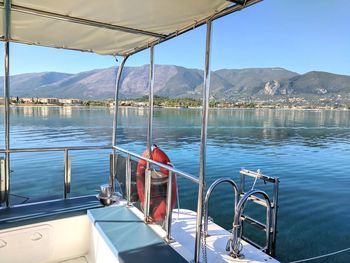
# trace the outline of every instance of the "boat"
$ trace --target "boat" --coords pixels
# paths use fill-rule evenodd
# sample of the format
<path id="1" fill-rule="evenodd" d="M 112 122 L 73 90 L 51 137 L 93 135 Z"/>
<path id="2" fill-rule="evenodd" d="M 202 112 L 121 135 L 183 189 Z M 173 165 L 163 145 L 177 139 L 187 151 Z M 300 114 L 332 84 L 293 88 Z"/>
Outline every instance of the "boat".
<path id="1" fill-rule="evenodd" d="M 0 0 L 2 25 L 0 35 L 5 47 L 4 105 L 5 109 L 4 125 L 5 146 L 2 152 L 0 175 L 0 258 L 2 263 L 33 262 L 37 263 L 52 262 L 88 263 L 111 262 L 265 262 L 275 263 L 275 259 L 279 179 L 264 174 L 260 171 L 240 170 L 241 179 L 239 183 L 230 178 L 220 178 L 206 189 L 205 176 L 207 128 L 209 102 L 211 25 L 214 20 L 232 14 L 259 2 L 259 0 L 177 0 L 120 1 L 112 0 L 100 1 L 94 0 L 84 1 Z M 10 144 L 10 74 L 9 70 L 11 42 L 65 49 L 122 57 L 116 77 L 112 141 L 110 145 L 102 146 L 27 148 L 12 148 Z M 201 26 L 206 26 L 206 49 L 205 56 L 200 157 L 200 171 L 198 177 L 182 171 L 170 164 L 154 160 L 149 156 L 132 152 L 117 145 L 118 107 L 119 93 L 124 65 L 129 57 L 146 49 L 150 50 L 147 150 L 150 154 L 153 150 L 152 138 L 154 67 L 154 50 L 157 45 Z M 16 153 L 54 152 L 64 153 L 64 169 L 62 198 L 50 200 L 32 200 L 24 204 L 12 204 L 10 168 L 11 156 Z M 110 149 L 110 174 L 106 176 L 106 184 L 100 186 L 99 192 L 85 196 L 71 197 L 71 153 L 76 151 L 101 150 Z M 227 184 L 233 189 L 232 200 L 234 200 L 232 230 L 226 230 L 210 219 L 209 202 L 212 193 L 219 184 Z M 173 186 L 177 177 L 181 177 L 185 180 L 198 186 L 197 211 L 173 208 L 175 194 Z M 157 221 L 151 212 L 153 175 L 162 171 L 165 175 L 166 195 L 163 199 L 162 213 L 166 215 Z M 144 174 L 144 197 L 141 205 L 134 200 L 132 162 L 146 163 Z M 265 207 L 264 217 L 267 222 L 261 222 L 243 213 L 247 201 Z M 263 232 L 265 239 L 262 244 L 248 238 L 244 230 L 246 223 Z M 272 188 L 272 196 L 254 186 L 258 179 L 270 184 Z M 117 193 L 115 185 L 123 179 L 125 196 Z M 125 173 L 118 172 L 117 165 L 122 158 Z M 252 178 L 254 183 L 250 190 L 246 183 L 247 178 Z"/>

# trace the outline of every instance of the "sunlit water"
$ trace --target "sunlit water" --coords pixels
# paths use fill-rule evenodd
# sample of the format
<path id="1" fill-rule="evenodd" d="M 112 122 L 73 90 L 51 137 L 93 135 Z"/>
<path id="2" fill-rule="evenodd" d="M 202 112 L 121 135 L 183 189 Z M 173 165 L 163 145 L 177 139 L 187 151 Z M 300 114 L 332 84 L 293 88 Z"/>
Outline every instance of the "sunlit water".
<path id="1" fill-rule="evenodd" d="M 211 110 L 209 116 L 206 181 L 208 185 L 218 177 L 229 176 L 239 182 L 239 169 L 242 167 L 253 170 L 261 169 L 264 174 L 280 177 L 277 247 L 277 258 L 284 262 L 309 257 L 350 247 L 350 111 L 255 110 Z M 12 148 L 95 145 L 110 145 L 111 140 L 113 111 L 105 108 L 35 107 L 19 107 L 11 109 L 11 133 L 10 142 Z M 175 167 L 198 177 L 199 168 L 200 122 L 200 111 L 187 109 L 156 109 L 154 115 L 154 142 L 166 151 Z M 46 152 L 44 153 L 12 153 L 11 158 L 11 184 L 12 202 L 24 202 L 26 197 L 35 198 L 43 196 L 57 197 L 62 196 L 63 168 L 63 152 Z M 72 162 L 72 196 L 94 193 L 100 183 L 107 182 L 109 174 L 109 150 L 69 152 Z M 121 146 L 141 154 L 146 147 L 147 123 L 147 110 L 121 108 L 119 117 L 117 142 Z M 232 226 L 233 202 L 231 189 L 223 184 L 214 191 L 210 213 L 216 222 L 228 229 Z M 185 208 L 196 209 L 197 188 L 191 183 L 179 178 L 180 206 Z M 350 262 L 350 252 L 335 256 L 315 262 Z M 265 189 L 263 185 L 256 185 Z"/>

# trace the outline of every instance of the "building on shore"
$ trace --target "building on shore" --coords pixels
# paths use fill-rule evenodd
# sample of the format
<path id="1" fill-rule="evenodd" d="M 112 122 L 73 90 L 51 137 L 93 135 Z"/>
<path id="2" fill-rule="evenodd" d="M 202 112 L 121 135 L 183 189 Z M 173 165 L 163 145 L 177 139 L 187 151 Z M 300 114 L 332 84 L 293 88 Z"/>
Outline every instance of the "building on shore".
<path id="1" fill-rule="evenodd" d="M 58 101 L 60 104 L 67 105 L 80 105 L 82 104 L 82 100 L 81 99 L 71 98 L 68 98 L 64 99 L 58 99 Z"/>
<path id="2" fill-rule="evenodd" d="M 37 103 L 42 104 L 56 104 L 60 101 L 56 98 L 37 98 Z"/>

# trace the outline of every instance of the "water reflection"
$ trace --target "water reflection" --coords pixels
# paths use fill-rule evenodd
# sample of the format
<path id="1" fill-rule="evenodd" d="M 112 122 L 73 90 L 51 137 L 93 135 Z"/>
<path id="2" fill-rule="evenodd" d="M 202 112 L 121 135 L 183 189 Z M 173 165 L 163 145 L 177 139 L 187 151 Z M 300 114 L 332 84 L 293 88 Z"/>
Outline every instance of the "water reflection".
<path id="1" fill-rule="evenodd" d="M 286 262 L 323 253 L 325 242 L 330 250 L 339 249 L 339 244 L 328 240 L 337 240 L 345 247 L 349 247 L 350 230 L 348 205 L 350 178 L 347 172 L 350 168 L 350 111 L 262 110 L 234 110 L 210 110 L 209 116 L 206 181 L 208 185 L 218 177 L 227 176 L 239 181 L 238 171 L 242 167 L 254 170 L 259 168 L 269 176 L 279 176 L 281 180 L 278 242 L 277 255 L 280 260 Z M 113 110 L 108 108 L 14 107 L 11 110 L 11 147 L 43 147 L 58 146 L 111 144 Z M 165 149 L 175 167 L 197 176 L 199 168 L 199 147 L 201 114 L 199 109 L 154 109 L 154 142 Z M 63 153 L 57 152 L 48 154 L 12 154 L 11 169 L 15 172 L 11 174 L 13 191 L 19 194 L 44 193 L 61 195 L 62 185 L 60 179 L 63 175 Z M 109 175 L 108 164 L 110 150 L 98 154 L 94 152 L 75 152 L 71 154 L 73 164 L 72 179 L 74 185 L 72 191 L 76 194 L 89 194 L 99 184 L 106 181 Z M 148 111 L 144 108 L 120 108 L 117 135 L 117 142 L 130 150 L 142 153 L 146 145 Z M 232 196 L 230 189 L 222 188 L 214 198 L 217 208 L 210 213 L 218 223 L 228 228 L 232 227 L 232 216 L 227 208 L 233 206 L 227 196 Z M 178 177 L 181 206 L 196 210 L 196 187 Z M 350 255 L 333 260 L 333 262 L 350 262 Z M 44 184 L 44 189 L 36 183 L 38 179 Z M 320 231 L 328 228 L 332 226 L 332 231 Z M 310 244 L 309 248 L 305 250 L 305 244 Z"/>
<path id="2" fill-rule="evenodd" d="M 235 147 L 237 145 L 283 145 L 291 143 L 313 147 L 325 147 L 334 142 L 345 142 L 349 140 L 350 119 L 348 111 L 286 110 L 241 110 L 222 109 L 210 111 L 209 116 L 208 137 L 209 143 L 215 146 Z M 96 144 L 110 143 L 112 127 L 113 110 L 109 108 L 46 107 L 12 107 L 11 112 L 11 127 L 14 146 L 19 147 L 30 146 L 34 135 L 37 138 L 43 137 L 43 145 L 49 146 L 44 138 L 48 138 L 50 143 L 55 140 L 65 141 L 69 144 L 81 143 L 85 144 L 98 143 Z M 185 144 L 198 143 L 200 136 L 200 110 L 194 109 L 155 109 L 154 116 L 154 136 L 156 142 L 170 144 L 175 148 Z M 138 144 L 144 144 L 146 137 L 148 112 L 147 108 L 125 108 L 121 107 L 119 112 L 118 127 L 118 141 L 124 143 L 134 142 Z M 22 135 L 28 135 L 27 139 Z"/>
<path id="3" fill-rule="evenodd" d="M 61 117 L 70 118 L 72 117 L 72 113 L 73 111 L 72 107 L 66 106 L 65 107 L 61 107 L 59 108 L 59 112 Z"/>

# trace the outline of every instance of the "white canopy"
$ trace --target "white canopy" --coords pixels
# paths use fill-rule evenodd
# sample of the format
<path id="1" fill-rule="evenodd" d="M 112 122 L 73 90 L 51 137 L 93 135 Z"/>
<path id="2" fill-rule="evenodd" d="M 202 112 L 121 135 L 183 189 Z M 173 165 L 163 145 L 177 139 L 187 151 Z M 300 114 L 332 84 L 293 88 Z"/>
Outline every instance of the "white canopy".
<path id="1" fill-rule="evenodd" d="M 10 10 L 10 27 L 8 39 L 17 42 L 59 48 L 71 49 L 91 52 L 108 55 L 120 55 L 124 56 L 134 53 L 147 47 L 175 36 L 202 23 L 207 19 L 226 11 L 233 7 L 242 8 L 241 5 L 231 3 L 238 1 L 211 0 L 89 0 L 12 0 Z M 2 9 L 0 21 L 0 36 L 2 40 L 6 39 L 4 26 L 6 22 L 4 0 L 0 0 Z"/>

